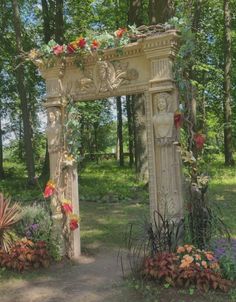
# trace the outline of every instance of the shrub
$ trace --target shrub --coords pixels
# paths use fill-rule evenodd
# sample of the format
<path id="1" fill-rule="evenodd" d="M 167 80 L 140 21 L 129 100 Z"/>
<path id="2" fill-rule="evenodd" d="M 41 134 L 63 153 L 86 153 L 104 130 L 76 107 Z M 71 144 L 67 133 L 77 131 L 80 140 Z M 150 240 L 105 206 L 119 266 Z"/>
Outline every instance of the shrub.
<path id="1" fill-rule="evenodd" d="M 43 241 L 39 241 L 35 243 L 32 241 L 25 238 L 15 244 L 8 252 L 1 250 L 0 253 L 0 266 L 5 268 L 10 269 L 16 270 L 21 272 L 22 271 L 31 268 L 37 268 L 41 266 L 48 267 L 50 262 L 50 257 L 47 250 L 46 243 Z"/>
<path id="2" fill-rule="evenodd" d="M 4 250 L 4 251 L 8 251 L 13 244 L 15 239 L 17 238 L 15 234 L 11 229 L 21 218 L 21 214 L 22 210 L 19 204 L 16 203 L 10 204 L 10 199 L 5 199 L 3 195 L 3 194 L 0 193 L 0 248 Z"/>
<path id="3" fill-rule="evenodd" d="M 52 238 L 51 234 L 52 230 L 52 221 L 49 212 L 49 210 L 44 207 L 36 204 L 31 206 L 27 206 L 23 208 L 22 219 L 17 226 L 17 232 L 20 237 L 25 237 L 30 240 L 36 243 L 39 241 L 44 241 L 51 257 L 58 262 L 61 258 L 58 245 L 57 240 Z"/>

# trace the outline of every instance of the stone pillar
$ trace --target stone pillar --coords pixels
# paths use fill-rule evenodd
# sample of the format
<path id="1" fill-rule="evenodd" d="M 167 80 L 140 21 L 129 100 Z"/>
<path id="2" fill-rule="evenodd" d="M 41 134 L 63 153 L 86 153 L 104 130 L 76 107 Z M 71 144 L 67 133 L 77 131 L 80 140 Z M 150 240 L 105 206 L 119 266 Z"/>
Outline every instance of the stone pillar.
<path id="1" fill-rule="evenodd" d="M 58 244 L 61 257 L 66 255 L 71 258 L 76 259 L 80 256 L 81 252 L 80 245 L 80 228 L 73 231 L 69 231 L 69 224 L 65 216 L 62 212 L 61 205 L 61 200 L 66 199 L 72 201 L 73 214 L 79 215 L 78 177 L 77 176 L 77 163 L 73 160 L 68 160 L 66 156 L 68 155 L 64 142 L 64 125 L 63 125 L 65 116 L 64 111 L 65 102 L 59 97 L 52 97 L 47 99 L 45 106 L 47 109 L 48 123 L 46 131 L 48 142 L 48 146 L 50 165 L 50 179 L 56 182 L 56 188 L 57 192 L 51 197 L 51 207 L 53 226 L 52 238 Z"/>
<path id="2" fill-rule="evenodd" d="M 182 177 L 181 176 L 181 163 L 180 156 L 175 143 L 179 137 L 174 125 L 174 113 L 178 108 L 178 96 L 173 77 L 172 69 L 175 55 L 176 42 L 171 36 L 170 40 L 158 41 L 158 45 L 148 43 L 145 52 L 149 62 L 150 74 L 149 88 L 146 94 L 146 102 L 148 146 L 149 178 L 150 205 L 151 217 L 153 217 L 153 211 L 157 210 L 161 214 L 177 221 L 183 217 Z"/>
<path id="3" fill-rule="evenodd" d="M 46 134 L 48 141 L 48 145 L 50 168 L 50 179 L 56 182 L 57 191 L 62 187 L 62 183 L 60 161 L 63 150 L 63 135 L 62 114 L 60 98 L 48 98 L 46 103 L 44 105 L 47 110 L 47 123 Z M 59 192 L 51 197 L 51 210 L 53 227 L 52 230 L 52 238 L 58 246 L 60 255 L 64 256 L 66 251 L 65 246 L 65 242 L 62 230 L 63 230 L 64 221 L 59 198 L 60 190 Z"/>

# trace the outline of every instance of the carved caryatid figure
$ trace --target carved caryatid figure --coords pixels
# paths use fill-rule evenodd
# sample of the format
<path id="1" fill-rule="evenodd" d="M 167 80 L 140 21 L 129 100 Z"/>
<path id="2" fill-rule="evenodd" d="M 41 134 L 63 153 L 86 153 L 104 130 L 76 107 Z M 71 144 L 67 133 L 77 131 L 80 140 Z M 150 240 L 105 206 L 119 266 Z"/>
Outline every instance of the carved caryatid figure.
<path id="1" fill-rule="evenodd" d="M 175 136 L 174 121 L 174 114 L 170 111 L 172 98 L 171 94 L 167 93 L 157 93 L 153 98 L 153 102 L 154 112 L 156 112 L 153 117 L 153 122 L 155 141 L 155 157 L 157 184 L 156 182 L 157 190 L 158 209 L 162 215 L 167 215 L 173 217 L 180 214 L 180 196 L 181 192 L 179 191 L 181 176 L 179 172 L 179 160 L 175 145 L 173 144 Z"/>
<path id="2" fill-rule="evenodd" d="M 169 101 L 170 95 L 167 93 L 159 93 L 154 96 L 154 104 L 156 104 L 156 107 L 157 111 L 153 118 L 154 129 L 155 133 L 155 138 L 159 139 L 170 138 L 173 136 L 174 116 L 173 112 L 169 112 L 170 103 Z"/>
<path id="3" fill-rule="evenodd" d="M 48 125 L 46 130 L 46 134 L 48 139 L 48 149 L 49 153 L 57 152 L 60 150 L 62 142 L 62 132 L 61 117 L 61 113 L 60 108 L 56 107 L 52 107 L 48 109 Z"/>

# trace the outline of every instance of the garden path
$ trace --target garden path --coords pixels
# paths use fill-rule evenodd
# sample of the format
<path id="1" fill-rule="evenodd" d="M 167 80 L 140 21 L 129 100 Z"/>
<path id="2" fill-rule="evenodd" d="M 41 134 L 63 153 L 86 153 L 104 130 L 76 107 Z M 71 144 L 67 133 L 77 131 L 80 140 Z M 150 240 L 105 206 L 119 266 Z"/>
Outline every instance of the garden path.
<path id="1" fill-rule="evenodd" d="M 135 292 L 125 293 L 125 297 L 123 291 L 126 290 L 122 285 L 123 280 L 121 266 L 118 260 L 118 251 L 113 249 L 100 250 L 95 256 L 82 256 L 78 263 L 72 263 L 68 262 L 50 267 L 47 271 L 39 274 L 30 279 L 28 278 L 16 279 L 8 281 L 4 281 L 0 286 L 0 302 L 63 302 L 67 301 L 74 302 L 124 302 L 137 301 L 137 297 L 131 297 Z"/>

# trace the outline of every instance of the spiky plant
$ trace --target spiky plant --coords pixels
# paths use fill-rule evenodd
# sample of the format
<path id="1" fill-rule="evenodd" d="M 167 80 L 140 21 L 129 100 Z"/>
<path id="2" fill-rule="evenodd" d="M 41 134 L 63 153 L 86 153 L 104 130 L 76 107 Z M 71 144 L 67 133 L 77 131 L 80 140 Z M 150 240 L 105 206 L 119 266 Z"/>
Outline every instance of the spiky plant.
<path id="1" fill-rule="evenodd" d="M 2 249 L 8 252 L 14 242 L 14 240 L 16 237 L 15 233 L 11 230 L 11 227 L 21 219 L 21 216 L 22 210 L 19 204 L 14 202 L 12 205 L 9 198 L 4 198 L 3 194 L 1 192 L 0 195 L 0 249 Z"/>

